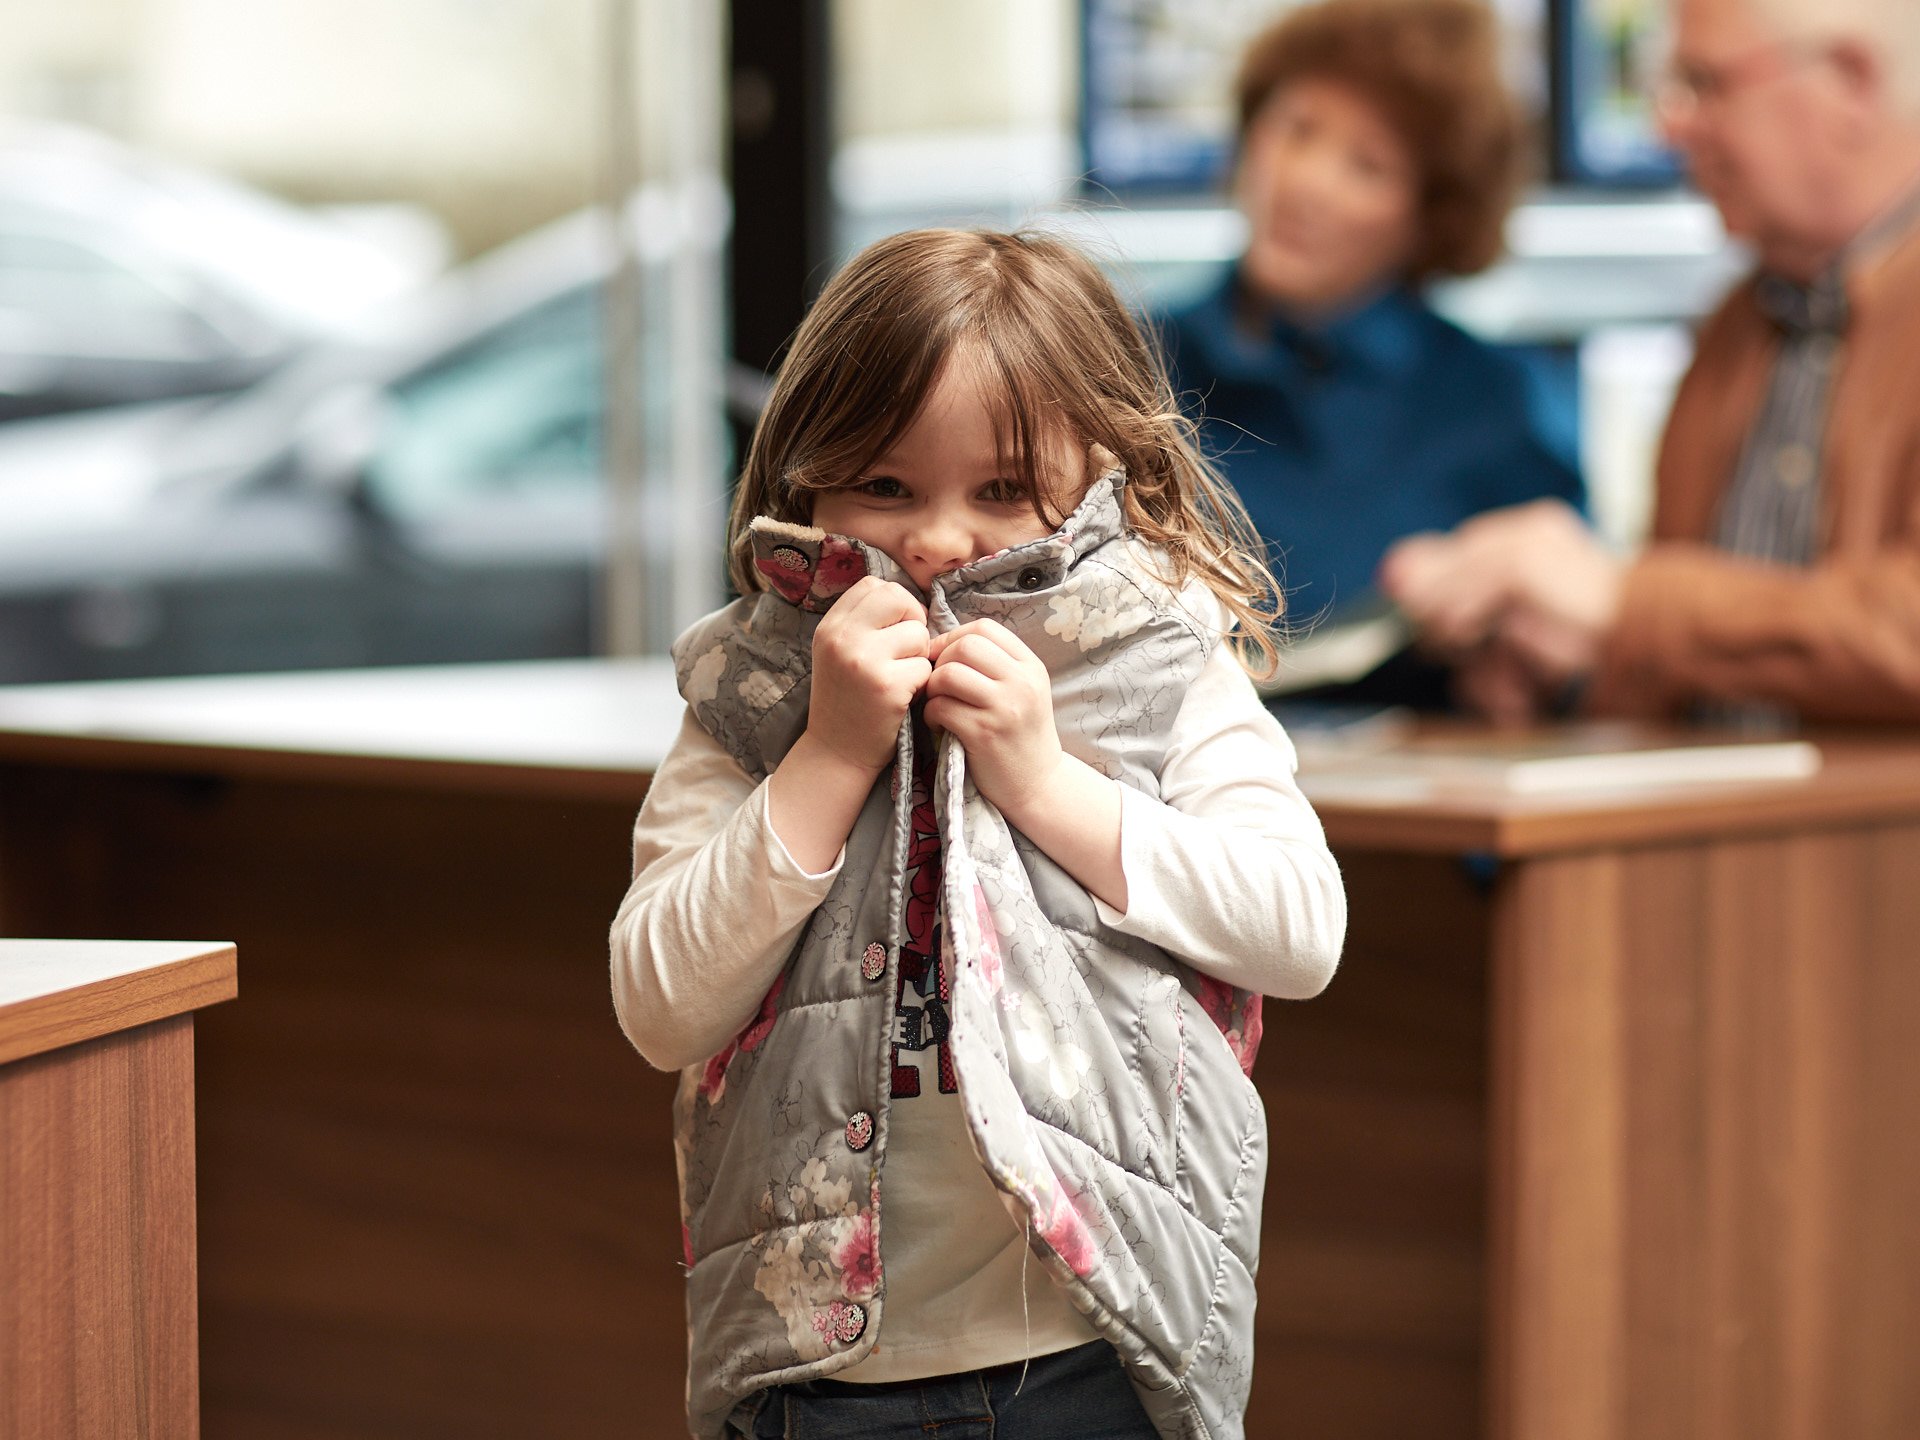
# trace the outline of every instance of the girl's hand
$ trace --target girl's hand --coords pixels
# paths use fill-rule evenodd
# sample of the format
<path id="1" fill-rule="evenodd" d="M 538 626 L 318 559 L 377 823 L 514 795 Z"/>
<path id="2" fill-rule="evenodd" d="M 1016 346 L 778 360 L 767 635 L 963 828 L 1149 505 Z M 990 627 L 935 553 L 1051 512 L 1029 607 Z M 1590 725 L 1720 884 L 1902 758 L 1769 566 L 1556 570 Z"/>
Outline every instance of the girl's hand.
<path id="1" fill-rule="evenodd" d="M 812 643 L 813 674 L 807 734 L 819 749 L 857 768 L 875 775 L 893 759 L 899 729 L 913 700 L 928 681 L 931 669 L 926 611 L 918 599 L 899 584 L 866 575 L 836 600 L 816 629 Z"/>
<path id="2" fill-rule="evenodd" d="M 1018 637 L 994 620 L 975 620 L 933 639 L 930 652 L 934 668 L 927 687 L 926 717 L 929 725 L 953 734 L 965 748 L 975 785 L 1018 829 L 1028 809 L 1045 803 L 1045 795 L 1061 770 L 1063 758 L 1052 711 L 1050 676 L 1044 664 Z"/>

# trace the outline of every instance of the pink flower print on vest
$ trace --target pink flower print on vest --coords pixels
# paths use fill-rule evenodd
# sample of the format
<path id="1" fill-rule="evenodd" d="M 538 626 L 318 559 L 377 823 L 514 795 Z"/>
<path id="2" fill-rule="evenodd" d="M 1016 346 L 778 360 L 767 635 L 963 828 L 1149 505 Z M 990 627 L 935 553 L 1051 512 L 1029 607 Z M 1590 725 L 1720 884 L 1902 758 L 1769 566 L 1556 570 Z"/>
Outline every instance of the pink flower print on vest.
<path id="1" fill-rule="evenodd" d="M 872 1211 L 862 1210 L 852 1219 L 846 1238 L 831 1252 L 832 1265 L 840 1273 L 846 1296 L 861 1301 L 870 1298 L 878 1287 L 880 1276 L 879 1255 L 874 1233 Z"/>
<path id="2" fill-rule="evenodd" d="M 863 555 L 846 540 L 837 536 L 828 536 L 822 545 L 815 577 L 814 594 L 819 599 L 830 600 L 839 596 L 867 574 L 867 564 Z"/>
<path id="3" fill-rule="evenodd" d="M 784 544 L 772 547 L 768 553 L 755 557 L 755 567 L 774 591 L 790 602 L 798 604 L 807 596 L 812 584 L 812 565 L 806 553 L 797 546 Z"/>
<path id="4" fill-rule="evenodd" d="M 1098 1255 L 1092 1236 L 1073 1201 L 1073 1197 L 1065 1182 L 1055 1173 L 1051 1207 L 1041 1229 L 1042 1238 L 1082 1279 L 1091 1274 L 1098 1263 Z"/>
<path id="5" fill-rule="evenodd" d="M 935 739 L 917 712 L 912 719 L 915 754 L 907 861 L 908 881 L 903 917 L 907 949 L 922 955 L 932 956 L 942 870 L 941 841 L 932 787 L 937 752 Z"/>
<path id="6" fill-rule="evenodd" d="M 786 983 L 787 972 L 783 970 L 764 997 L 755 1018 L 726 1046 L 708 1061 L 695 1093 L 710 1105 L 718 1105 L 724 1097 L 726 1077 L 731 1061 L 737 1053 L 751 1053 L 763 1044 L 776 1019 L 776 1002 Z"/>
<path id="7" fill-rule="evenodd" d="M 820 540 L 817 559 L 800 543 L 775 543 L 765 547 L 754 559 L 755 568 L 771 589 L 785 600 L 810 611 L 823 611 L 868 572 L 865 555 L 844 537 L 829 535 Z"/>
<path id="8" fill-rule="evenodd" d="M 1197 997 L 1202 1007 L 1226 1039 L 1230 1050 L 1246 1074 L 1251 1076 L 1263 1032 L 1262 998 L 1259 994 L 1238 989 L 1210 976 L 1199 975 Z"/>
<path id="9" fill-rule="evenodd" d="M 858 1338 L 865 1328 L 866 1314 L 864 1307 L 856 1303 L 835 1301 L 811 1318 L 813 1329 L 824 1338 L 850 1343 Z"/>
<path id="10" fill-rule="evenodd" d="M 1003 983 L 1003 963 L 997 930 L 989 903 L 983 889 L 977 883 L 973 889 L 976 924 L 979 932 L 978 957 L 982 978 L 991 994 L 999 994 Z"/>

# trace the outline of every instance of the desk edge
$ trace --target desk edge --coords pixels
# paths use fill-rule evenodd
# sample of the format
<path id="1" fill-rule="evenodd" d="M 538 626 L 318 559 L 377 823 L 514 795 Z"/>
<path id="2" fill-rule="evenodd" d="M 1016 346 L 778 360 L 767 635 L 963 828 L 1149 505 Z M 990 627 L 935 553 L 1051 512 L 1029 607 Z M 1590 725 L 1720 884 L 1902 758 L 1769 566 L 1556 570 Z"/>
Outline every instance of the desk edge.
<path id="1" fill-rule="evenodd" d="M 237 949 L 229 943 L 176 961 L 18 1002 L 0 1011 L 0 1066 L 189 1012 L 237 997 Z"/>

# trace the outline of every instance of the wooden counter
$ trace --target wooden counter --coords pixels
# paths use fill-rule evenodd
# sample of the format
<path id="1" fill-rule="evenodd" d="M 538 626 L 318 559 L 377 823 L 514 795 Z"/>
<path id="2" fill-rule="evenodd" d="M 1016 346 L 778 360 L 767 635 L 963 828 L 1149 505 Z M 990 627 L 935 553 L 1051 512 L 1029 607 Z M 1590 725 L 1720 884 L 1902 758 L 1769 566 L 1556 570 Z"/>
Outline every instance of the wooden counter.
<path id="1" fill-rule="evenodd" d="M 1920 1088 L 1920 742 L 1835 736 L 1820 776 L 1804 782 L 1523 801 L 1490 792 L 1320 804 L 1349 883 L 1353 921 L 1340 976 L 1310 1004 L 1271 1004 L 1258 1076 L 1273 1122 L 1252 1437 L 1894 1437 L 1920 1433 L 1920 1398 L 1902 1347 L 1920 1328 L 1920 1167 L 1910 1117 Z M 684 1361 L 667 1077 L 650 1072 L 619 1036 L 606 987 L 604 929 L 624 888 L 631 816 L 680 719 L 665 665 L 578 663 L 0 690 L 0 925 L 19 931 L 232 932 L 250 955 L 248 1002 L 201 1025 L 203 1394 L 210 1431 L 254 1436 L 669 1434 Z"/>
<path id="2" fill-rule="evenodd" d="M 1633 847 L 1899 820 L 1920 814 L 1920 731 L 1909 737 L 1867 732 L 1835 732 L 1817 737 L 1821 760 L 1818 773 L 1804 780 L 1630 787 L 1616 791 L 1571 791 L 1555 794 L 1511 794 L 1489 785 L 1415 785 L 1393 776 L 1378 786 L 1372 798 L 1304 768 L 1302 775 L 1334 844 L 1340 848 L 1448 855 L 1481 854 L 1512 859 L 1603 848 Z M 1644 743 L 1656 744 L 1664 732 L 1648 731 Z"/>
<path id="3" fill-rule="evenodd" d="M 13 1440 L 58 1436 L 197 1436 L 199 1420 L 194 1178 L 193 1011 L 235 995 L 235 950 L 227 945 L 0 940 L 0 1437 Z"/>
<path id="4" fill-rule="evenodd" d="M 1262 1076 L 1272 1110 L 1313 1127 L 1365 1091 L 1379 1151 L 1350 1159 L 1357 1188 L 1406 1196 L 1403 1214 L 1329 1223 L 1305 1251 L 1346 1229 L 1458 1279 L 1471 1196 L 1482 1246 L 1448 1314 L 1401 1315 L 1385 1301 L 1357 1320 L 1389 1390 L 1439 1360 L 1471 1304 L 1483 1319 L 1470 1375 L 1458 1370 L 1428 1397 L 1450 1418 L 1478 1391 L 1478 1427 L 1344 1408 L 1326 1411 L 1327 1434 L 1473 1434 L 1546 1440 L 1857 1436 L 1885 1440 L 1920 1433 L 1920 1379 L 1906 1338 L 1920 1333 L 1920 979 L 1920 736 L 1823 735 L 1821 771 L 1811 779 L 1543 797 L 1461 788 L 1366 801 L 1345 787 L 1323 785 L 1315 798 L 1347 877 L 1354 918 L 1341 977 L 1308 1011 L 1345 1011 L 1350 1037 L 1401 1052 L 1367 1067 L 1328 1057 L 1283 1057 Z M 1301 1288 L 1263 1268 L 1284 1310 Z M 1389 987 L 1416 986 L 1417 1013 Z M 1451 1244 L 1432 1221 L 1453 1209 Z M 1414 1134 L 1439 1106 L 1444 1122 Z"/>

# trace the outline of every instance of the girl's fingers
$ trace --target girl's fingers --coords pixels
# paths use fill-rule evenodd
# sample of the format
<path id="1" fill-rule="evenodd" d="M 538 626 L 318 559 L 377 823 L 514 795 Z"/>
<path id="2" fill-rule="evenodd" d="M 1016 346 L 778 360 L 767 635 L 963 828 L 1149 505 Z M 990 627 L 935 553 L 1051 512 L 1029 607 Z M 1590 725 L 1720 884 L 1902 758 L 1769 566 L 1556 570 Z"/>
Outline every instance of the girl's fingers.
<path id="1" fill-rule="evenodd" d="M 1005 678 L 1020 665 L 1041 663 L 1031 649 L 998 622 L 982 619 L 932 638 L 929 653 L 937 666 L 950 655 L 999 678 Z"/>
<path id="2" fill-rule="evenodd" d="M 944 647 L 931 656 L 937 668 L 969 668 L 997 680 L 1009 680 L 1017 674 L 1019 668 L 1016 660 L 983 636 L 967 636 Z"/>
<path id="3" fill-rule="evenodd" d="M 953 734 L 969 747 L 987 740 L 993 713 L 991 707 L 973 704 L 955 695 L 929 695 L 922 714 L 933 729 Z"/>
<path id="4" fill-rule="evenodd" d="M 1037 656 L 1016 634 L 996 621 L 984 620 L 980 622 L 981 627 L 980 634 L 1017 662 L 1028 662 L 1039 663 Z"/>
<path id="5" fill-rule="evenodd" d="M 885 642 L 887 651 L 891 658 L 902 659 L 910 657 L 930 662 L 929 635 L 925 623 L 912 619 L 901 619 L 879 631 Z"/>
<path id="6" fill-rule="evenodd" d="M 832 608 L 836 610 L 846 606 L 846 618 L 877 629 L 883 628 L 903 620 L 913 620 L 925 625 L 926 615 L 924 607 L 912 593 L 896 582 L 886 581 L 867 575 L 855 583 Z"/>
<path id="7" fill-rule="evenodd" d="M 896 582 L 889 581 L 882 584 L 882 593 L 888 605 L 895 610 L 894 619 L 911 619 L 924 625 L 928 617 L 925 606 L 913 592 Z"/>
<path id="8" fill-rule="evenodd" d="M 924 719 L 933 731 L 954 734 L 964 743 L 968 742 L 972 733 L 971 720 L 980 713 L 976 707 L 970 706 L 952 697 L 931 697 L 924 708 Z"/>
<path id="9" fill-rule="evenodd" d="M 982 619 L 971 623 L 967 628 L 984 637 L 1017 660 L 1038 659 L 1029 647 L 1011 630 L 999 622 L 991 619 Z"/>
<path id="10" fill-rule="evenodd" d="M 909 657 L 892 662 L 888 674 L 890 682 L 896 687 L 894 693 L 902 705 L 909 703 L 927 687 L 932 673 L 931 664 L 923 657 Z"/>
<path id="11" fill-rule="evenodd" d="M 968 622 L 933 638 L 933 656 L 937 663 L 938 657 L 945 647 L 956 643 L 968 636 L 985 634 L 990 626 L 996 629 L 1005 629 L 987 618 Z"/>
<path id="12" fill-rule="evenodd" d="M 928 656 L 929 636 L 924 608 L 904 586 L 864 576 L 839 599 L 824 618 L 816 639 L 831 637 L 835 649 L 848 657 L 865 654 L 888 660 Z"/>
<path id="13" fill-rule="evenodd" d="M 971 707 L 983 709 L 991 708 L 997 687 L 993 679 L 966 665 L 952 664 L 935 667 L 926 683 L 926 689 L 930 700 L 937 698 L 951 698 Z"/>

